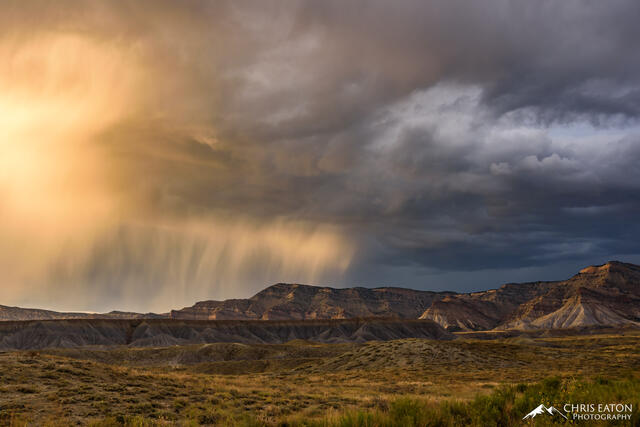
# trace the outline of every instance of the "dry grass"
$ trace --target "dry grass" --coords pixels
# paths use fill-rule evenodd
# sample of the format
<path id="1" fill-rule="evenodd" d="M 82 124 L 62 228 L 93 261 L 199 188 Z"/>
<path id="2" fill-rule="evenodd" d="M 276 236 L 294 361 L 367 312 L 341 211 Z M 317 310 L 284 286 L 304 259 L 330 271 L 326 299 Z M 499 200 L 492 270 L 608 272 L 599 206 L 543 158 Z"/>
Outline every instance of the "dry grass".
<path id="1" fill-rule="evenodd" d="M 360 344 L 319 345 L 304 343 L 253 346 L 228 344 L 145 349 L 80 350 L 76 349 L 33 352 L 0 353 L 0 425 L 66 425 L 75 424 L 120 425 L 193 425 L 276 424 L 288 419 L 307 420 L 335 419 L 346 411 L 383 411 L 400 397 L 435 403 L 453 399 L 470 401 L 478 394 L 487 394 L 503 384 L 531 383 L 552 375 L 567 379 L 585 379 L 600 376 L 622 378 L 640 370 L 640 334 L 543 338 L 514 338 L 495 340 L 460 339 L 455 341 L 406 340 Z"/>

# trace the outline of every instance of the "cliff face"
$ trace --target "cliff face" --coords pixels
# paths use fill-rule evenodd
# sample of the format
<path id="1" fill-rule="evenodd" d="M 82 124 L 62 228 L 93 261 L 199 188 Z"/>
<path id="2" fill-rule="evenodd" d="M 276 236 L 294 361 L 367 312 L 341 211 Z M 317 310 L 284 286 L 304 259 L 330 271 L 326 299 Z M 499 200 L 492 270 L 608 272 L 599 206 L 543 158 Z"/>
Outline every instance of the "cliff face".
<path id="1" fill-rule="evenodd" d="M 436 302 L 424 312 L 421 318 L 433 320 L 450 330 L 566 328 L 586 326 L 615 325 L 627 324 L 640 326 L 640 266 L 612 261 L 603 265 L 587 267 L 571 278 L 565 281 L 516 284 L 505 285 L 497 290 L 452 296 Z"/>
<path id="2" fill-rule="evenodd" d="M 553 288 L 554 284 L 550 282 L 533 282 L 535 283 L 507 284 L 497 289 L 467 294 L 456 294 L 435 302 L 419 318 L 433 320 L 450 330 L 491 330 L 502 323 L 523 304 Z"/>
<path id="3" fill-rule="evenodd" d="M 339 289 L 293 284 L 276 284 L 245 300 L 240 299 L 221 301 L 208 301 L 198 302 L 194 306 L 172 311 L 170 317 L 177 319 L 256 319 L 267 320 L 290 319 L 340 319 L 362 317 L 418 318 L 434 301 L 454 293 L 439 293 L 397 288 L 353 288 Z"/>
<path id="4" fill-rule="evenodd" d="M 552 282 L 536 282 L 504 285 L 497 289 L 465 294 L 449 292 L 431 292 L 389 287 L 372 289 L 359 287 L 342 289 L 282 283 L 268 287 L 250 298 L 221 301 L 206 301 L 163 315 L 114 312 L 104 314 L 60 313 L 44 310 L 0 306 L 0 320 L 83 319 L 124 319 L 169 317 L 176 320 L 296 320 L 374 318 L 419 319 L 431 320 L 451 331 L 506 329 L 568 328 L 586 326 L 616 326 L 626 324 L 640 326 L 640 266 L 612 261 L 602 265 L 586 267 L 568 280 Z"/>
<path id="5" fill-rule="evenodd" d="M 623 324 L 640 325 L 640 266 L 612 261 L 603 265 L 587 267 L 568 280 L 553 282 L 536 282 L 504 285 L 497 289 L 465 294 L 446 292 L 428 292 L 397 288 L 356 288 L 338 289 L 292 284 L 276 284 L 247 299 L 219 301 L 204 301 L 180 310 L 173 310 L 170 315 L 173 319 L 272 319 L 337 319 L 363 317 L 419 318 L 434 321 L 449 330 L 456 331 L 503 329 L 568 328 L 572 327 Z"/>
<path id="6" fill-rule="evenodd" d="M 563 328 L 580 326 L 633 324 L 640 325 L 640 266 L 616 262 L 610 262 L 603 265 L 587 267 L 568 280 L 556 283 L 546 292 L 523 304 L 507 318 L 501 328 Z"/>

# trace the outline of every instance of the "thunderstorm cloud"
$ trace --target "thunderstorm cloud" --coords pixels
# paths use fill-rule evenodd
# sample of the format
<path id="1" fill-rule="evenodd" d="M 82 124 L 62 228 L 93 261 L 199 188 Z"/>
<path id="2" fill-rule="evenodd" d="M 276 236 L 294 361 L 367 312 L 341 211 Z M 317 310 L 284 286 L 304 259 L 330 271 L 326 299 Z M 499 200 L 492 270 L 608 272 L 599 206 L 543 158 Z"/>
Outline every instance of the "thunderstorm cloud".
<path id="1" fill-rule="evenodd" d="M 272 283 L 282 281 L 341 286 L 397 285 L 422 289 L 477 290 L 510 281 L 564 278 L 580 266 L 617 257 L 638 262 L 640 201 L 640 3 L 633 1 L 398 1 L 66 1 L 21 1 L 0 4 L 0 217 L 0 304 L 21 304 L 76 310 L 136 309 L 161 311 L 209 298 L 246 297 Z"/>

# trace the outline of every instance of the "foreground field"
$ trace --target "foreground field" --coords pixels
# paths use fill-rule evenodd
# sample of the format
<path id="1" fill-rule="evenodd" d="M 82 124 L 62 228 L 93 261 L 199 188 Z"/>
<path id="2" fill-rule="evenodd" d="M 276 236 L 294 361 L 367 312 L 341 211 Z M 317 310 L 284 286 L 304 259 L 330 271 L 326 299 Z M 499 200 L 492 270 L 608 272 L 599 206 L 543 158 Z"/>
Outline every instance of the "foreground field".
<path id="1" fill-rule="evenodd" d="M 632 403 L 636 412 L 640 393 L 640 336 L 636 331 L 623 334 L 538 338 L 522 337 L 488 340 L 460 338 L 451 342 L 414 339 L 360 344 L 317 344 L 302 342 L 274 345 L 217 344 L 159 348 L 69 349 L 1 353 L 0 358 L 0 425 L 228 425 L 469 425 L 514 424 L 538 404 L 569 398 Z M 637 411 L 627 424 L 639 424 Z"/>

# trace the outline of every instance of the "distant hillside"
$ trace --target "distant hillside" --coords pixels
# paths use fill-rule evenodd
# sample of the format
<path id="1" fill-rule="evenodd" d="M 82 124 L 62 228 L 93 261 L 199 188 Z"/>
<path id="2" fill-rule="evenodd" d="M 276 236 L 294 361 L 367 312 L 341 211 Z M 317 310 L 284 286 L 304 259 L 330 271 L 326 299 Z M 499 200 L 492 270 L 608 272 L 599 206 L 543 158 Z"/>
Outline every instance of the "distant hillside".
<path id="1" fill-rule="evenodd" d="M 165 315 L 118 312 L 99 314 L 75 313 L 60 313 L 52 311 L 0 306 L 0 320 L 95 319 L 169 318 L 179 320 L 291 320 L 377 318 L 418 319 L 432 320 L 449 331 L 473 331 L 515 329 L 547 329 L 598 326 L 640 325 L 640 266 L 614 261 L 602 265 L 586 267 L 568 280 L 551 282 L 536 282 L 504 285 L 497 289 L 473 293 L 435 292 L 389 287 L 373 288 L 360 287 L 340 289 L 294 284 L 280 283 L 267 288 L 248 299 L 234 299 L 222 301 L 203 301 Z"/>
<path id="2" fill-rule="evenodd" d="M 340 289 L 294 284 L 280 283 L 267 288 L 248 299 L 236 299 L 221 301 L 208 301 L 198 302 L 194 306 L 171 311 L 170 316 L 176 319 L 198 319 L 202 320 L 223 319 L 255 319 L 268 320 L 291 319 L 338 319 L 362 317 L 388 317 L 416 319 L 437 300 L 449 295 L 456 295 L 452 292 L 434 292 L 388 287 L 371 289 L 361 287 Z"/>
<path id="3" fill-rule="evenodd" d="M 165 318 L 169 316 L 164 314 L 147 313 L 145 314 L 130 312 L 113 311 L 108 313 L 92 313 L 70 312 L 61 312 L 39 309 L 12 307 L 0 305 L 0 321 L 44 320 L 65 319 L 125 319 L 148 318 Z"/>
<path id="4" fill-rule="evenodd" d="M 175 319 L 333 319 L 361 317 L 384 317 L 429 319 L 452 331 L 507 329 L 566 328 L 588 326 L 640 325 L 640 266 L 612 261 L 603 265 L 587 267 L 566 281 L 507 284 L 497 289 L 479 292 L 462 294 L 451 292 L 429 292 L 398 288 L 353 288 L 339 289 L 293 284 L 277 284 L 269 287 L 248 299 L 197 302 L 194 306 L 171 311 L 170 316 Z"/>
<path id="5" fill-rule="evenodd" d="M 419 318 L 433 320 L 450 330 L 527 329 L 543 328 L 547 329 L 591 326 L 640 325 L 640 266 L 612 261 L 602 265 L 587 267 L 568 280 L 553 282 L 540 282 L 517 284 L 507 284 L 495 290 L 466 294 L 453 295 L 434 302 Z"/>

